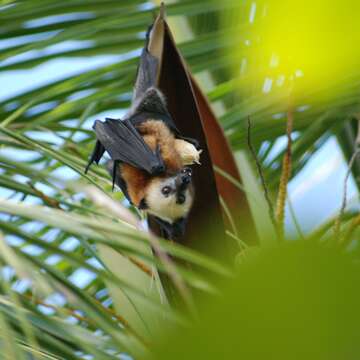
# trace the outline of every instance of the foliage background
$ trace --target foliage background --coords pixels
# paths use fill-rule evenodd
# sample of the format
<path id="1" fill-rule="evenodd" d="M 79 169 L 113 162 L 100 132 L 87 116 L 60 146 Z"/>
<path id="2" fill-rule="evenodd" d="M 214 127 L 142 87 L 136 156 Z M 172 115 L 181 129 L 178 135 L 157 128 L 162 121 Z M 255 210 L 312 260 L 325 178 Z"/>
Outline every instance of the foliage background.
<path id="1" fill-rule="evenodd" d="M 147 26 L 151 23 L 155 4 L 137 0 L 70 0 L 66 2 L 52 0 L 10 1 L 0 2 L 0 74 L 3 86 L 0 90 L 0 161 L 1 261 L 2 265 L 0 315 L 2 343 L 8 358 L 25 359 L 31 353 L 34 358 L 81 358 L 91 354 L 97 359 L 144 354 L 148 341 L 158 332 L 160 316 L 173 325 L 186 321 L 186 316 L 167 306 L 159 286 L 156 273 L 167 265 L 152 258 L 148 245 L 153 239 L 128 224 L 140 225 L 134 213 L 128 212 L 118 205 L 124 199 L 119 192 L 112 193 L 109 177 L 103 168 L 95 166 L 87 176 L 82 173 L 94 141 L 91 126 L 95 118 L 120 117 L 129 106 L 138 57 Z M 332 226 L 343 201 L 344 181 L 350 160 L 356 148 L 359 84 L 359 66 L 343 67 L 335 80 L 323 78 L 313 86 L 313 78 L 301 66 L 318 55 L 306 52 L 307 58 L 299 58 L 296 45 L 293 56 L 300 61 L 290 70 L 272 65 L 284 55 L 284 48 L 271 50 L 279 41 L 271 32 L 268 40 L 262 38 L 264 9 L 277 7 L 270 1 L 224 1 L 196 0 L 168 3 L 167 14 L 181 51 L 210 99 L 234 151 L 263 247 L 269 243 L 267 236 L 272 227 L 256 170 L 247 146 L 247 117 L 251 119 L 253 141 L 274 203 L 281 174 L 281 165 L 286 143 L 284 136 L 289 105 L 289 88 L 296 81 L 291 110 L 294 114 L 292 174 L 286 211 L 286 227 L 288 235 L 293 238 L 323 234 Z M 343 219 L 344 247 L 357 254 L 359 160 L 354 158 L 347 188 L 348 204 Z M 358 51 L 355 43 L 341 41 L 358 33 L 350 24 L 340 36 L 333 37 L 332 46 L 320 50 L 325 72 L 334 62 L 326 62 L 326 58 L 340 59 L 344 63 Z M 223 265 L 175 245 L 161 242 L 162 246 L 176 257 L 187 260 L 210 273 L 227 275 L 229 264 Z M 196 272 L 177 266 L 180 287 L 200 290 L 206 294 L 214 293 L 214 282 Z M 309 24 L 293 17 L 298 2 L 290 2 L 289 8 L 284 7 L 288 23 L 270 13 L 265 29 L 286 30 L 291 19 L 300 28 Z M 312 13 L 312 24 L 327 24 L 329 18 L 320 3 L 315 12 L 310 3 L 303 4 L 300 14 Z M 355 18 L 354 2 L 335 3 L 332 12 L 343 10 L 345 21 Z M 333 34 L 316 32 L 315 40 L 332 39 Z M 155 272 L 155 279 L 148 275 Z"/>

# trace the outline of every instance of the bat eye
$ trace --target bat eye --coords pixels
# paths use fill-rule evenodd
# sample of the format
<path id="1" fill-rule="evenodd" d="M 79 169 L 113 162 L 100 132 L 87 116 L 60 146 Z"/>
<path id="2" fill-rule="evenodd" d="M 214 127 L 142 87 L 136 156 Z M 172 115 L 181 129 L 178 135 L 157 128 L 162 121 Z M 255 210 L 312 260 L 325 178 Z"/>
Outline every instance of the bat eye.
<path id="1" fill-rule="evenodd" d="M 172 189 L 168 186 L 166 186 L 162 188 L 161 191 L 163 195 L 168 196 L 170 194 L 171 190 Z"/>

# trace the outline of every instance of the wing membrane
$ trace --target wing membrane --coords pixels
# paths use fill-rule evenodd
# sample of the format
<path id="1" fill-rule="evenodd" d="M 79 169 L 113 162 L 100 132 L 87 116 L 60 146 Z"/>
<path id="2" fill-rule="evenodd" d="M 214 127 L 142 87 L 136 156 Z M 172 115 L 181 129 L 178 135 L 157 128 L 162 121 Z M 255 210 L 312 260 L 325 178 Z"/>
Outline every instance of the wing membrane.
<path id="1" fill-rule="evenodd" d="M 124 120 L 124 121 L 108 118 L 103 122 L 96 120 L 93 127 L 96 133 L 97 141 L 94 151 L 91 157 L 87 169 L 94 160 L 97 164 L 106 150 L 113 161 L 124 163 L 128 164 L 145 171 L 151 175 L 157 175 L 163 173 L 165 170 L 165 166 L 161 157 L 159 148 L 154 151 L 147 145 L 136 129 L 129 120 Z"/>

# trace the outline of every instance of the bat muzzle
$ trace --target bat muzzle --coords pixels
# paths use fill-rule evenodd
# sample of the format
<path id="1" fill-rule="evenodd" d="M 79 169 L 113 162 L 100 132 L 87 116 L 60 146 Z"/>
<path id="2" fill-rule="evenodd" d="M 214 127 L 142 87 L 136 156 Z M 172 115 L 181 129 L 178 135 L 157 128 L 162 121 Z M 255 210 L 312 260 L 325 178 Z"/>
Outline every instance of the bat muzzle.
<path id="1" fill-rule="evenodd" d="M 186 199 L 186 192 L 190 185 L 192 180 L 192 172 L 190 168 L 186 167 L 186 168 L 182 169 L 181 173 L 177 175 L 177 177 L 175 181 L 176 185 L 177 192 L 176 195 L 176 202 L 177 204 L 181 204 L 185 203 Z"/>

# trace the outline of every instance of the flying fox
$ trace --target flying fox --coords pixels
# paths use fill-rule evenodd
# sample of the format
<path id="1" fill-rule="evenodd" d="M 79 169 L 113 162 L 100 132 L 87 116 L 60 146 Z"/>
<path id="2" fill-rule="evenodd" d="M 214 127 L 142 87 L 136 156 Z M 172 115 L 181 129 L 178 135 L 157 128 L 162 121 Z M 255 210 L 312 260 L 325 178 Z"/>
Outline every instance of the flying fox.
<path id="1" fill-rule="evenodd" d="M 191 165 L 198 164 L 201 152 L 197 140 L 190 138 L 183 137 L 175 125 L 167 109 L 165 98 L 161 91 L 155 87 L 149 87 L 134 103 L 130 111 L 123 120 L 108 118 L 103 122 L 96 119 L 93 127 L 97 139 L 95 147 L 85 171 L 86 172 L 94 161 L 97 165 L 105 152 L 110 155 L 111 159 L 108 166 L 112 174 L 113 184 L 117 184 L 131 204 L 153 216 L 160 226 L 164 237 L 174 239 L 184 234 L 186 221 L 194 200 L 194 189 L 192 183 L 192 170 Z"/>

